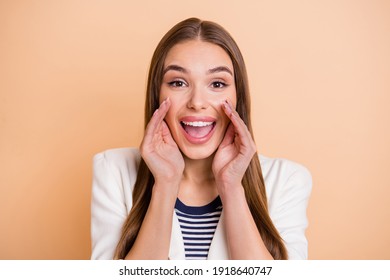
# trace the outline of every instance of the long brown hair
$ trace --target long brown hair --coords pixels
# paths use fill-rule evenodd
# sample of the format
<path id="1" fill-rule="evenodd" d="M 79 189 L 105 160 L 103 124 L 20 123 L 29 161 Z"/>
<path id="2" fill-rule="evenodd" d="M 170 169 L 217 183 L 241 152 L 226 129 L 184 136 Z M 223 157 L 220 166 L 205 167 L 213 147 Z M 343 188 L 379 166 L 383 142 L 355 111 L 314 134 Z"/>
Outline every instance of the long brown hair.
<path id="1" fill-rule="evenodd" d="M 162 38 L 155 51 L 152 58 L 148 76 L 145 106 L 145 127 L 149 122 L 153 113 L 159 106 L 159 94 L 162 81 L 165 58 L 172 47 L 181 42 L 197 39 L 215 44 L 223 48 L 230 57 L 234 68 L 234 74 L 237 97 L 237 111 L 253 136 L 250 115 L 250 99 L 248 82 L 245 64 L 241 53 L 236 43 L 227 31 L 218 24 L 207 21 L 202 21 L 196 18 L 190 18 L 177 24 Z M 264 182 L 258 155 L 254 155 L 242 179 L 242 183 L 250 210 L 264 243 L 274 259 L 287 259 L 287 252 L 280 236 L 269 216 Z M 152 188 L 154 184 L 154 179 L 145 162 L 141 159 L 133 193 L 133 206 L 124 224 L 121 237 L 116 249 L 115 258 L 124 259 L 135 241 L 148 208 L 151 198 Z"/>

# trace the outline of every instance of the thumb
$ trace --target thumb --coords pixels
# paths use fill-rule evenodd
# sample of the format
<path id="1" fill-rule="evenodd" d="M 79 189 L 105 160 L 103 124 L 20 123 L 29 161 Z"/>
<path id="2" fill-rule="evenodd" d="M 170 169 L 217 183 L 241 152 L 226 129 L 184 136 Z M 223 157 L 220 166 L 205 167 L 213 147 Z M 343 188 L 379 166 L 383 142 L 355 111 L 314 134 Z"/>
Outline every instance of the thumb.
<path id="1" fill-rule="evenodd" d="M 231 121 L 225 133 L 225 135 L 220 145 L 222 147 L 224 147 L 233 143 L 234 141 L 235 136 L 235 132 L 233 124 L 232 125 Z"/>
<path id="2" fill-rule="evenodd" d="M 165 121 L 162 121 L 161 133 L 164 142 L 168 144 L 175 144 L 175 142 L 171 134 L 168 126 Z"/>

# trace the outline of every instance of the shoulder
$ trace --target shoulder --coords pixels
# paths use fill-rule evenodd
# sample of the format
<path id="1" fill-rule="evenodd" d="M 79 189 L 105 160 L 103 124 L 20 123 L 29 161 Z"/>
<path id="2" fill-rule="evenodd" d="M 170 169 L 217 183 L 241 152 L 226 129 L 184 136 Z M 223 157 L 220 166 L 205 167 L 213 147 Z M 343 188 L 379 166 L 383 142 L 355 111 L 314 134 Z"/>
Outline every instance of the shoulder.
<path id="1" fill-rule="evenodd" d="M 310 172 L 306 167 L 299 163 L 283 158 L 270 158 L 260 155 L 260 161 L 269 203 L 270 209 L 276 203 L 275 201 L 284 197 L 288 200 L 307 197 L 310 195 L 312 186 L 312 177 Z"/>
<path id="2" fill-rule="evenodd" d="M 92 259 L 109 259 L 113 258 L 116 245 L 120 239 L 122 226 L 126 218 L 132 207 L 132 191 L 136 178 L 140 156 L 137 148 L 120 148 L 118 149 L 112 149 L 101 152 L 95 155 L 93 159 L 93 175 L 91 205 L 91 229 L 92 251 Z"/>
<path id="3" fill-rule="evenodd" d="M 292 176 L 298 177 L 304 180 L 311 180 L 311 173 L 306 167 L 301 164 L 287 159 L 281 158 L 272 158 L 260 155 L 260 162 L 264 179 L 266 178 L 270 181 L 277 180 L 285 180 Z"/>
<path id="4" fill-rule="evenodd" d="M 96 154 L 93 159 L 94 163 L 98 163 L 103 161 L 107 164 L 108 164 L 119 167 L 131 165 L 138 165 L 140 157 L 139 149 L 137 148 L 128 147 L 124 148 L 121 148 L 109 149 Z"/>
<path id="5" fill-rule="evenodd" d="M 121 148 L 109 149 L 101 152 L 97 154 L 93 157 L 93 161 L 94 177 L 95 178 L 104 182 L 106 186 L 110 186 L 113 183 L 120 185 L 124 188 L 130 187 L 131 190 L 135 182 L 139 164 L 140 160 L 140 154 L 138 148 L 129 148 Z"/>
<path id="6" fill-rule="evenodd" d="M 308 169 L 301 164 L 285 159 L 274 159 L 260 156 L 260 158 L 267 195 L 269 213 L 285 244 L 288 251 L 289 259 L 307 259 L 308 253 L 307 249 L 308 243 L 305 235 L 305 231 L 308 225 L 308 221 L 306 212 L 312 187 L 312 178 Z"/>

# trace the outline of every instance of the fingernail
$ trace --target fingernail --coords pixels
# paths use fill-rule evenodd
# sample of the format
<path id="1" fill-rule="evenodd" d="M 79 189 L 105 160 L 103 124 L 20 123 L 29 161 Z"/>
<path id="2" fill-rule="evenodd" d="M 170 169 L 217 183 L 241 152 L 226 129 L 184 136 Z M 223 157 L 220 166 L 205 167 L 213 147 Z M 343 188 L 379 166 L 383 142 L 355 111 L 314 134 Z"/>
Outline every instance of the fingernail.
<path id="1" fill-rule="evenodd" d="M 166 104 L 169 99 L 169 97 L 167 98 L 162 102 L 160 106 L 164 105 L 165 104 Z"/>
<path id="2" fill-rule="evenodd" d="M 231 110 L 233 110 L 233 107 L 231 103 L 227 100 L 227 103 Z"/>
<path id="3" fill-rule="evenodd" d="M 222 104 L 225 108 L 229 108 L 229 105 L 227 100 L 224 100 L 222 103 Z"/>
<path id="4" fill-rule="evenodd" d="M 159 109 L 156 109 L 154 113 L 153 112 L 153 116 L 156 115 Z"/>

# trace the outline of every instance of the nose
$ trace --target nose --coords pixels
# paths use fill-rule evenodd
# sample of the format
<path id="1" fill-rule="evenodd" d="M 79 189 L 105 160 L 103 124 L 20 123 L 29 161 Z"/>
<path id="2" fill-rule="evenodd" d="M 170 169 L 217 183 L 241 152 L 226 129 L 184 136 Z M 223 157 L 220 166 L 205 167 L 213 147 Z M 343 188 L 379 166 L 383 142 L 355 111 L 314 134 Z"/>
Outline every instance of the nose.
<path id="1" fill-rule="evenodd" d="M 208 106 L 208 102 L 207 98 L 206 93 L 201 90 L 197 87 L 193 87 L 191 91 L 189 97 L 189 99 L 187 103 L 187 106 L 189 109 L 198 110 L 206 109 Z"/>

